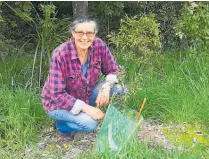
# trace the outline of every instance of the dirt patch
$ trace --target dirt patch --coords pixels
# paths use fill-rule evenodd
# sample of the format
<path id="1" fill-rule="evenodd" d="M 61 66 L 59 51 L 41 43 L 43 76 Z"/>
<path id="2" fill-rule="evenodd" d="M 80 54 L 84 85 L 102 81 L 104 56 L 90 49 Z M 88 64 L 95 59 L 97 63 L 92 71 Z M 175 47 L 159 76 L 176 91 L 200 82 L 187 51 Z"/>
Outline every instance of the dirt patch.
<path id="1" fill-rule="evenodd" d="M 34 147 L 27 148 L 24 154 L 24 158 L 60 158 L 64 159 L 75 158 L 81 153 L 86 153 L 90 151 L 92 151 L 92 149 L 96 140 L 96 137 L 98 133 L 100 128 L 98 128 L 95 132 L 89 133 L 75 133 L 74 139 L 66 137 L 61 136 L 58 132 L 51 127 L 52 128 L 47 128 L 43 129 L 41 140 L 38 144 Z M 145 140 L 149 142 L 147 143 L 154 143 L 154 145 L 162 145 L 164 148 L 171 149 L 173 148 L 170 143 L 165 137 L 162 133 L 162 125 L 154 125 L 147 122 L 143 122 L 142 125 L 141 129 L 138 134 L 139 140 L 139 141 L 143 141 Z"/>
<path id="2" fill-rule="evenodd" d="M 169 151 L 171 151 L 175 148 L 169 140 L 163 133 L 163 128 L 166 126 L 162 124 L 157 124 L 149 122 L 143 122 L 140 130 L 138 134 L 138 138 L 140 142 L 146 142 L 149 146 L 154 147 L 159 147 L 159 146 Z"/>
<path id="3" fill-rule="evenodd" d="M 75 158 L 81 153 L 86 153 L 92 151 L 92 149 L 96 140 L 96 137 L 99 132 L 100 126 L 95 132 L 89 133 L 76 133 L 73 140 L 71 139 L 73 138 L 64 137 L 58 134 L 58 132 L 52 128 L 45 128 L 43 131 L 41 141 L 35 147 L 27 148 L 24 154 L 24 158 L 60 158 L 64 159 Z M 179 129 L 184 129 L 181 125 L 175 126 L 172 124 L 168 125 L 152 123 L 153 122 L 142 122 L 141 128 L 138 133 L 138 136 L 139 142 L 146 142 L 150 148 L 160 147 L 163 148 L 169 151 L 173 151 L 176 148 L 163 132 L 163 129 L 171 130 L 175 127 Z M 183 148 L 179 146 L 177 150 L 183 151 Z"/>
<path id="4" fill-rule="evenodd" d="M 44 158 L 42 159 L 49 158 L 59 158 L 66 159 L 75 158 L 81 153 L 85 153 L 92 150 L 93 147 L 99 130 L 99 128 L 95 131 L 91 133 L 76 133 L 74 134 L 74 138 L 61 136 L 57 131 L 52 128 L 44 129 L 44 130 L 42 134 L 41 141 L 33 147 L 32 147 L 26 149 L 24 154 L 24 158 Z"/>

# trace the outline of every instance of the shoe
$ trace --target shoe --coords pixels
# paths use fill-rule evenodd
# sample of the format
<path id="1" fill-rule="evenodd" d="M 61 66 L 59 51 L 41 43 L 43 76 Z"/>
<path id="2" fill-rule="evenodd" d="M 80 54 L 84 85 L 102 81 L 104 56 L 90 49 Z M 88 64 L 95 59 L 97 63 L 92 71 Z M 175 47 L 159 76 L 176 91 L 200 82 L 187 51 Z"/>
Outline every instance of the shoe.
<path id="1" fill-rule="evenodd" d="M 55 131 L 57 129 L 56 124 L 56 120 L 53 124 L 53 127 Z"/>
<path id="2" fill-rule="evenodd" d="M 60 137 L 71 140 L 74 140 L 75 134 L 73 133 L 65 133 L 58 131 L 58 132 L 60 136 Z"/>

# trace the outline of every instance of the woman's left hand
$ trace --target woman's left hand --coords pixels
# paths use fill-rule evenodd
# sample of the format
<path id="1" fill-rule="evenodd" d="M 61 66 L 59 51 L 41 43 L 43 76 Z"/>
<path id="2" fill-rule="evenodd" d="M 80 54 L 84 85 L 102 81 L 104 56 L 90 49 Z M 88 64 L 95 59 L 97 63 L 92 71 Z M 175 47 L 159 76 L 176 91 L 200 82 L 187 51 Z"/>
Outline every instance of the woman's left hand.
<path id="1" fill-rule="evenodd" d="M 97 95 L 96 103 L 97 107 L 101 107 L 107 105 L 109 102 L 110 94 L 110 90 L 111 88 L 109 84 L 107 83 L 105 83 L 99 90 L 98 97 Z"/>

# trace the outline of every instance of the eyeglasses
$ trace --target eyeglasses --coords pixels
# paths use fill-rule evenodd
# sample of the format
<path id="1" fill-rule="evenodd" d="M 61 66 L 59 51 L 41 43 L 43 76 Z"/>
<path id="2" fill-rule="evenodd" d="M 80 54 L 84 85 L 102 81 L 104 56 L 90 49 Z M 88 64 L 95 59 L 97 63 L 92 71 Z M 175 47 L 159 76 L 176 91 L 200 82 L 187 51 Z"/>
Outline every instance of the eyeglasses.
<path id="1" fill-rule="evenodd" d="M 95 32 L 90 32 L 76 31 L 74 29 L 74 33 L 79 37 L 82 37 L 84 34 L 88 37 L 93 37 L 95 34 Z"/>

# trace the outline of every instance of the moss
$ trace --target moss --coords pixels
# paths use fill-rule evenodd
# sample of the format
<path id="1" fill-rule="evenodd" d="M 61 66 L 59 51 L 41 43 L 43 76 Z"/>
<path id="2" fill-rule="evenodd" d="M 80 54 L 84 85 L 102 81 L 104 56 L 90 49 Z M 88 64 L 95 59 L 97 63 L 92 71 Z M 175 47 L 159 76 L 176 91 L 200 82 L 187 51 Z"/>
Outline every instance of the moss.
<path id="1" fill-rule="evenodd" d="M 176 126 L 168 127 L 163 128 L 163 134 L 174 144 L 183 146 L 186 150 L 196 152 L 200 152 L 204 154 L 205 154 L 209 145 L 209 135 L 205 133 L 207 132 L 206 131 L 203 125 L 199 124 L 194 124 L 184 123 L 184 124 Z"/>

